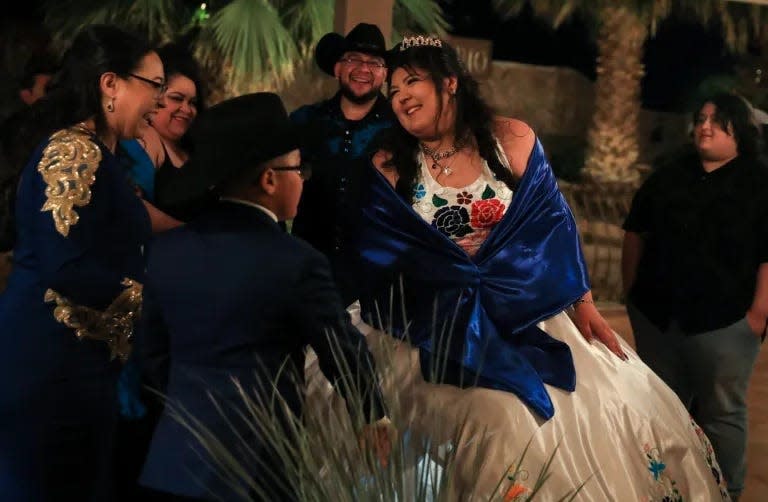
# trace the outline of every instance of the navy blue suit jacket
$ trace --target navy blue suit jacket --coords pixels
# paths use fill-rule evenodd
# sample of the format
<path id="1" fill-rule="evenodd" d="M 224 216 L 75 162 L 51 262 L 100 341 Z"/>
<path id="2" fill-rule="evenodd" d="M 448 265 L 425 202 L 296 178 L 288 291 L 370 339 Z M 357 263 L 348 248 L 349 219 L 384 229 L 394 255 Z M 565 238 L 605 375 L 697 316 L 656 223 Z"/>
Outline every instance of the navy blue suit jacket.
<path id="1" fill-rule="evenodd" d="M 341 376 L 326 335 L 330 328 L 335 334 L 345 360 L 365 377 L 372 378 L 373 362 L 362 335 L 350 324 L 332 280 L 326 258 L 307 244 L 285 233 L 270 217 L 257 208 L 231 202 L 221 202 L 193 222 L 160 236 L 150 247 L 142 324 L 137 340 L 151 379 L 167 396 L 170 406 L 180 405 L 237 456 L 244 441 L 259 452 L 260 444 L 246 424 L 234 417 L 233 408 L 243 404 L 232 379 L 237 378 L 245 389 L 268 388 L 286 359 L 298 369 L 299 385 L 303 375 L 305 347 L 309 344 L 316 351 L 321 369 L 332 383 Z M 206 497 L 214 495 L 229 499 L 228 490 L 206 458 L 206 452 L 187 429 L 170 416 L 167 406 L 155 432 L 140 482 L 149 487 L 190 497 Z M 276 386 L 294 411 L 300 413 L 301 399 L 295 380 L 285 377 Z M 383 416 L 378 387 L 374 385 L 366 401 L 372 403 L 367 420 Z M 229 415 L 224 418 L 212 403 L 209 392 Z M 257 478 L 260 467 L 247 459 L 245 467 L 252 467 Z"/>

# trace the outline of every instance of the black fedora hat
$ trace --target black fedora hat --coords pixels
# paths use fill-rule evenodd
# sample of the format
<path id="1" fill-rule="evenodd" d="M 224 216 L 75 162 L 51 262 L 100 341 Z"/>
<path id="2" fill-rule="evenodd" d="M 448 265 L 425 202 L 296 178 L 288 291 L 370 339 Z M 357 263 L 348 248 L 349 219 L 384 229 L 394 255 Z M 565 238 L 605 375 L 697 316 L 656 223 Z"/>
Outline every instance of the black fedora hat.
<path id="1" fill-rule="evenodd" d="M 290 121 L 281 99 L 276 93 L 261 92 L 241 96 L 223 101 L 206 110 L 195 122 L 188 133 L 192 142 L 190 161 L 184 165 L 175 181 L 172 199 L 167 202 L 172 205 L 181 205 L 205 198 L 224 182 L 246 169 L 299 148 L 301 137 L 300 129 Z"/>
<path id="2" fill-rule="evenodd" d="M 382 32 L 376 25 L 365 23 L 359 23 L 344 37 L 337 33 L 329 33 L 323 36 L 318 43 L 315 50 L 315 60 L 319 68 L 329 75 L 334 75 L 334 66 L 345 52 L 358 52 L 384 57 L 386 53 L 386 44 Z"/>

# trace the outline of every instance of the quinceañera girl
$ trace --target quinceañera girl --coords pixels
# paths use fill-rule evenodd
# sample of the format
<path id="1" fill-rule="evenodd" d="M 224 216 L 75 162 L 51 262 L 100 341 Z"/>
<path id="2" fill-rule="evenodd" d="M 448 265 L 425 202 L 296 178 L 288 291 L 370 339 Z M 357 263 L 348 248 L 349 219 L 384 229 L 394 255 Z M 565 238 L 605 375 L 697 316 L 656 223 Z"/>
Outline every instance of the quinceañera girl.
<path id="1" fill-rule="evenodd" d="M 404 342 L 396 342 L 394 384 L 411 431 L 437 442 L 458 438 L 452 482 L 458 493 L 523 499 L 532 489 L 541 468 L 551 456 L 550 476 L 538 496 L 552 501 L 583 484 L 578 500 L 720 500 L 728 497 L 709 443 L 677 397 L 610 328 L 593 304 L 575 221 L 558 187 L 542 146 L 533 131 L 519 120 L 495 118 L 479 95 L 477 85 L 448 43 L 432 37 L 408 37 L 390 52 L 388 84 L 390 102 L 398 122 L 374 157 L 359 246 L 367 291 L 361 299 L 363 320 L 384 320 L 394 335 L 406 336 L 421 358 Z M 531 443 L 514 478 L 514 492 L 501 492 L 498 482 L 520 457 L 530 439 Z M 367 325 L 369 339 L 391 339 Z"/>

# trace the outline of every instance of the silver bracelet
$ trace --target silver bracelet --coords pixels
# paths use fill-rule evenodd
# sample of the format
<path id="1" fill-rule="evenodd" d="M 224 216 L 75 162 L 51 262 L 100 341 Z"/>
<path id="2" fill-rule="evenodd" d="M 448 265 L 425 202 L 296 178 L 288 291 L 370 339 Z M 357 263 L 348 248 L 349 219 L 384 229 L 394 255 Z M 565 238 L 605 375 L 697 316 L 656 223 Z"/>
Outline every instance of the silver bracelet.
<path id="1" fill-rule="evenodd" d="M 577 300 L 570 306 L 575 310 L 579 305 L 584 304 L 594 304 L 594 301 L 590 299 L 581 298 Z"/>

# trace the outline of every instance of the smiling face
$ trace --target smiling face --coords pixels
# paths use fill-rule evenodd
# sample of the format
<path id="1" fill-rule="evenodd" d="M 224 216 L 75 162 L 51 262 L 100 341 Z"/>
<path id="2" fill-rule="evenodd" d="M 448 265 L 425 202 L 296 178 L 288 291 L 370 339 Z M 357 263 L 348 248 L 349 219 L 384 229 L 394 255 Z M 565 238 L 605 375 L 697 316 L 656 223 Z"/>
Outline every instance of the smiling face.
<path id="1" fill-rule="evenodd" d="M 162 98 L 162 106 L 157 112 L 152 122 L 153 126 L 161 137 L 172 142 L 180 140 L 188 130 L 197 115 L 197 92 L 195 84 L 190 78 L 180 74 L 176 74 L 170 77 L 167 90 Z"/>
<path id="2" fill-rule="evenodd" d="M 694 143 L 702 159 L 706 161 L 726 161 L 736 157 L 738 154 L 738 147 L 734 134 L 732 125 L 724 126 L 722 122 L 718 117 L 716 107 L 713 103 L 707 102 L 701 109 L 696 117 L 694 128 Z"/>
<path id="3" fill-rule="evenodd" d="M 393 71 L 389 89 L 389 96 L 393 111 L 401 125 L 412 135 L 422 140 L 429 140 L 437 138 L 454 129 L 455 123 L 455 103 L 452 99 L 452 92 L 455 92 L 456 81 L 455 77 L 443 79 L 442 89 L 439 93 L 435 84 L 428 73 L 418 68 L 412 68 L 399 67 Z"/>
<path id="4" fill-rule="evenodd" d="M 109 73 L 102 75 L 101 82 L 103 97 L 107 109 L 104 113 L 107 124 L 114 136 L 118 139 L 125 139 L 141 137 L 157 111 L 158 101 L 161 97 L 165 81 L 162 62 L 156 52 L 148 52 L 127 77 L 116 77 L 114 73 Z M 114 110 L 109 112 L 107 102 Z"/>
<path id="5" fill-rule="evenodd" d="M 339 83 L 342 95 L 354 103 L 364 103 L 375 99 L 380 91 L 386 76 L 386 69 L 383 58 L 359 52 L 346 52 L 334 66 L 334 73 Z"/>

